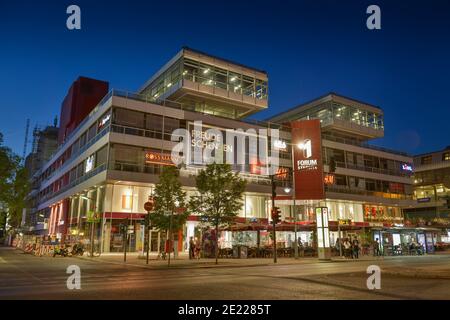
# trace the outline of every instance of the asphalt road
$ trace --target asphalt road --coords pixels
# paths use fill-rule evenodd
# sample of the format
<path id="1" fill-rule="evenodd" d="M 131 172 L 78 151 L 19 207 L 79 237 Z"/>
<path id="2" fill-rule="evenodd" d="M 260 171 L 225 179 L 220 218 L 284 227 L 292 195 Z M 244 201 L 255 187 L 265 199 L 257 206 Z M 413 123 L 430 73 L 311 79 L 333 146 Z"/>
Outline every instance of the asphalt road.
<path id="1" fill-rule="evenodd" d="M 150 269 L 137 266 L 75 258 L 63 258 L 35 257 L 10 248 L 0 247 L 0 299 L 197 299 L 201 300 L 220 299 L 352 299 L 450 299 L 450 275 L 447 268 L 450 264 L 450 255 L 440 256 L 402 257 L 375 262 L 381 267 L 381 290 L 368 290 L 366 284 L 367 276 L 366 267 L 376 263 L 372 261 L 344 262 L 318 262 L 303 264 L 205 268 Z M 65 271 L 69 265 L 78 265 L 81 271 L 81 290 L 68 290 L 66 283 L 69 276 Z"/>

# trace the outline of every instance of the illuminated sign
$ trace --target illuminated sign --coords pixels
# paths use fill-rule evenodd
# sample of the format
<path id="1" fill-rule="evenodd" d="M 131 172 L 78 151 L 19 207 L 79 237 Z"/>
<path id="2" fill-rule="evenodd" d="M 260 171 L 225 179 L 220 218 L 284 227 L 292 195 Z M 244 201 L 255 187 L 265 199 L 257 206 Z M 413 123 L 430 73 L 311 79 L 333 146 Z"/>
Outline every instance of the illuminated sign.
<path id="1" fill-rule="evenodd" d="M 296 182 L 295 194 L 297 199 L 304 200 L 313 200 L 324 199 L 325 195 L 324 190 L 324 179 L 325 181 L 322 159 L 321 126 L 319 119 L 301 120 L 291 122 L 291 133 L 293 144 L 294 164 L 295 162 L 294 178 Z M 327 181 L 331 182 L 330 177 Z"/>
<path id="2" fill-rule="evenodd" d="M 87 173 L 91 171 L 94 167 L 95 158 L 94 154 L 92 155 L 91 156 L 87 158 L 85 166 L 85 173 Z"/>
<path id="3" fill-rule="evenodd" d="M 191 138 L 192 136 L 191 145 L 193 147 L 204 148 L 212 150 L 222 150 L 226 152 L 233 152 L 233 146 L 228 144 L 224 144 L 222 140 L 222 135 L 213 133 L 207 132 L 200 130 L 193 129 L 191 132 Z"/>
<path id="4" fill-rule="evenodd" d="M 350 226 L 352 224 L 352 220 L 350 219 L 339 219 L 338 221 L 339 225 L 343 225 Z"/>
<path id="5" fill-rule="evenodd" d="M 316 159 L 308 159 L 312 157 L 312 144 L 310 139 L 305 139 L 302 143 L 298 144 L 298 146 L 303 152 L 303 157 L 307 159 L 297 161 L 297 169 L 300 170 L 317 170 L 318 168 L 318 160 Z"/>
<path id="6" fill-rule="evenodd" d="M 405 163 L 403 164 L 402 165 L 402 170 L 412 172 L 413 170 L 412 165 L 410 165 Z"/>
<path id="7" fill-rule="evenodd" d="M 274 147 L 280 150 L 286 151 L 287 147 L 287 145 L 285 141 L 281 140 L 275 140 L 274 143 Z"/>
<path id="8" fill-rule="evenodd" d="M 327 185 L 331 185 L 335 183 L 335 176 L 332 174 L 326 174 L 324 178 L 324 183 Z"/>
<path id="9" fill-rule="evenodd" d="M 158 152 L 152 151 L 147 151 L 145 155 L 145 162 L 149 164 L 154 164 L 169 165 L 173 166 L 175 165 L 171 154 Z"/>
<path id="10" fill-rule="evenodd" d="M 287 179 L 288 177 L 289 169 L 285 167 L 280 167 L 277 169 L 276 176 L 277 178 L 281 180 Z"/>
<path id="11" fill-rule="evenodd" d="M 101 128 L 110 120 L 111 114 L 109 114 L 105 116 L 99 121 L 98 128 Z"/>

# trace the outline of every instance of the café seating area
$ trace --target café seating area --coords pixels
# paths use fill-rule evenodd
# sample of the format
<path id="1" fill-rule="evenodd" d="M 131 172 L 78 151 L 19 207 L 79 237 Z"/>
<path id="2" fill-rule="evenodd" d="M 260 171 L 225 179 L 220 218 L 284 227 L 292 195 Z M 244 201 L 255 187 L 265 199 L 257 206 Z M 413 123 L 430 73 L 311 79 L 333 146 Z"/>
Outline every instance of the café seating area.
<path id="1" fill-rule="evenodd" d="M 418 245 L 411 245 L 404 244 L 400 245 L 394 245 L 384 246 L 384 255 L 389 256 L 406 256 L 423 255 L 424 253 L 424 249 L 422 246 Z"/>
<path id="2" fill-rule="evenodd" d="M 219 250 L 219 258 L 273 258 L 273 247 L 259 247 L 261 248 L 253 247 L 249 247 L 241 246 L 240 252 L 241 250 L 241 254 L 239 256 L 239 251 L 237 247 L 231 248 L 223 248 Z M 294 257 L 295 252 L 294 248 L 289 247 L 285 248 L 277 248 L 277 257 Z M 299 256 L 314 257 L 317 253 L 315 249 L 311 247 L 304 247 L 303 249 L 299 248 Z M 242 252 L 246 252 L 246 255 L 242 253 Z"/>

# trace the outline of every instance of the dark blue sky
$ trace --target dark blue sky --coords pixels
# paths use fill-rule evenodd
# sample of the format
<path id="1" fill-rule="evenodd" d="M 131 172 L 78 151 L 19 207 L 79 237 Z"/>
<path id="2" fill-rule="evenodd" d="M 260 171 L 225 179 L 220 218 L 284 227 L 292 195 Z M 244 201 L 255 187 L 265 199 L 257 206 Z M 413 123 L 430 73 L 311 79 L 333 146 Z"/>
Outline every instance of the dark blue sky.
<path id="1" fill-rule="evenodd" d="M 376 144 L 416 154 L 442 148 L 450 144 L 450 108 L 447 96 L 450 91 L 450 1 L 303 1 L 133 1 L 19 1 L 0 1 L 0 80 L 1 106 L 0 130 L 5 136 L 5 143 L 21 155 L 26 119 L 30 117 L 32 126 L 50 124 L 55 115 L 59 115 L 60 104 L 73 80 L 82 75 L 109 81 L 112 88 L 134 91 L 143 83 L 184 45 L 267 71 L 269 75 L 270 108 L 255 117 L 261 119 L 331 91 L 381 106 L 385 113 L 385 138 L 378 140 Z M 82 13 L 82 31 L 70 31 L 66 29 L 66 7 L 71 4 L 80 5 Z M 382 12 L 382 30 L 371 31 L 366 28 L 366 7 L 371 4 L 379 4 Z"/>

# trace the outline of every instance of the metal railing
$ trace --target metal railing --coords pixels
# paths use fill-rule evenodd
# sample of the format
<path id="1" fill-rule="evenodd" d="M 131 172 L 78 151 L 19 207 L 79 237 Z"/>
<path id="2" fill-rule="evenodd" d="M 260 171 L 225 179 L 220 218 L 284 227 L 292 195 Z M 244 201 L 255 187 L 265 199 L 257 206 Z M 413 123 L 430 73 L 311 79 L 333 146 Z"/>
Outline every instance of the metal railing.
<path id="1" fill-rule="evenodd" d="M 69 183 L 69 184 L 62 187 L 57 191 L 52 193 L 48 193 L 48 194 L 39 199 L 39 203 L 42 203 L 48 200 L 57 196 L 62 193 L 79 184 L 96 175 L 105 170 L 106 170 L 106 163 L 104 163 L 91 171 L 76 179 Z"/>
<path id="2" fill-rule="evenodd" d="M 407 173 L 399 171 L 387 169 L 357 165 L 347 164 L 343 162 L 339 161 L 335 161 L 336 165 L 336 167 L 362 171 L 375 173 L 382 174 L 397 176 L 404 177 L 409 177 L 412 175 Z M 328 161 L 323 164 L 330 165 Z"/>
<path id="3" fill-rule="evenodd" d="M 325 191 L 332 192 L 351 194 L 366 196 L 372 196 L 386 198 L 391 199 L 408 200 L 412 200 L 414 196 L 410 195 L 393 193 L 389 193 L 378 191 L 371 191 L 353 188 L 351 188 L 347 186 L 325 186 Z"/>
<path id="4" fill-rule="evenodd" d="M 399 155 L 410 157 L 410 155 L 405 152 L 403 152 L 386 148 L 373 145 L 364 142 L 360 142 L 355 140 L 332 136 L 333 135 L 323 134 L 322 137 L 323 140 L 327 140 L 345 144 L 352 145 L 360 147 L 365 148 L 376 150 Z"/>

